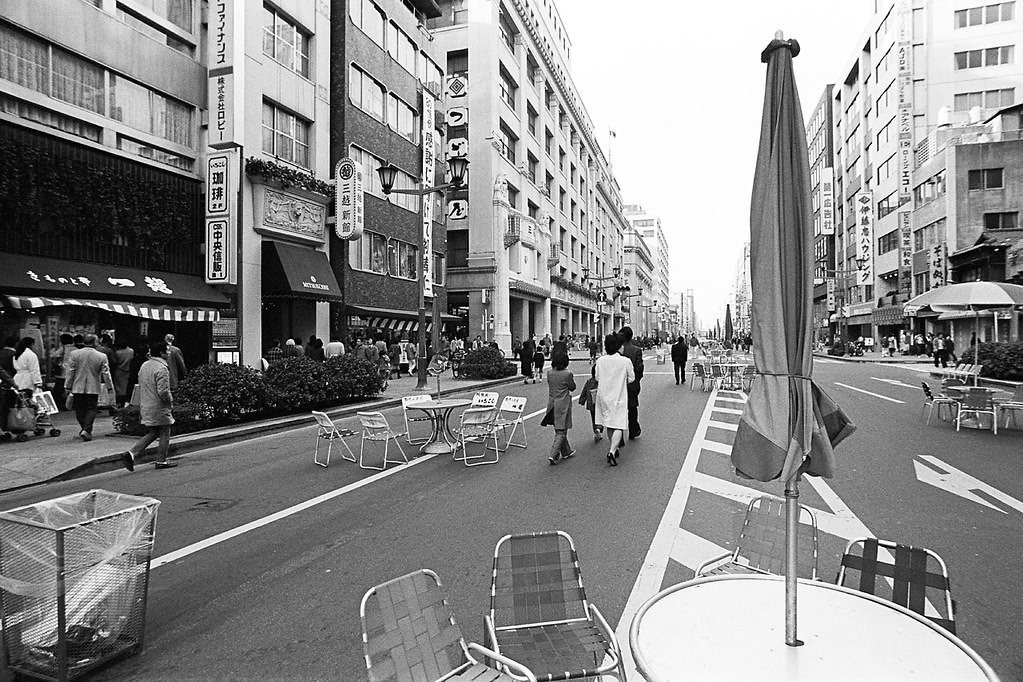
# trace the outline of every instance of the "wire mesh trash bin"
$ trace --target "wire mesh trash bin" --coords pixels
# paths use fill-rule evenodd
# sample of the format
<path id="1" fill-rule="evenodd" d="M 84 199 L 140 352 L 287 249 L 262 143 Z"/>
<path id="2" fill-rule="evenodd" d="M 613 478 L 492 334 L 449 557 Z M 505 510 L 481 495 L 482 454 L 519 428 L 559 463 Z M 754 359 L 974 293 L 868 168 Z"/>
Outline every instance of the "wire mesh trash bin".
<path id="1" fill-rule="evenodd" d="M 0 614 L 6 662 L 10 670 L 37 679 L 62 681 L 76 678 L 112 658 L 142 649 L 150 561 L 153 547 L 158 500 L 96 489 L 0 512 Z"/>

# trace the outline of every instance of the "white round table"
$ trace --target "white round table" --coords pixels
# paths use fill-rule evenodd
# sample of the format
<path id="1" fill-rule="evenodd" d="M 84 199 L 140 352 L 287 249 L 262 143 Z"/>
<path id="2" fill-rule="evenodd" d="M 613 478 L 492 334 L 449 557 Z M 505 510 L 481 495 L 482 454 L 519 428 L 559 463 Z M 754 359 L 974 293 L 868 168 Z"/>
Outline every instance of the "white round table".
<path id="1" fill-rule="evenodd" d="M 797 636 L 804 644 L 794 648 L 785 644 L 785 588 L 783 576 L 731 575 L 698 579 L 675 585 L 655 595 L 640 607 L 629 631 L 632 654 L 639 672 L 650 682 L 670 682 L 686 680 L 916 680 L 941 681 L 998 680 L 994 672 L 969 646 L 946 630 L 923 617 L 893 603 L 850 589 L 817 581 L 798 581 Z"/>

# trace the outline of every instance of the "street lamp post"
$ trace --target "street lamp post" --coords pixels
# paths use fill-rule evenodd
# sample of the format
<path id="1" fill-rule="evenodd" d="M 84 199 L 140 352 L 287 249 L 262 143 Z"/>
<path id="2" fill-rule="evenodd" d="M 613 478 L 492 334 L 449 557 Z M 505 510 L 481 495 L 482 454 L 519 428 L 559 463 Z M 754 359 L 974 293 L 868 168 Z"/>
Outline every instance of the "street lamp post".
<path id="1" fill-rule="evenodd" d="M 399 169 L 392 164 L 385 164 L 377 169 L 381 187 L 385 195 L 395 193 L 422 197 L 419 209 L 420 224 L 418 244 L 419 254 L 417 271 L 419 283 L 418 304 L 418 340 L 417 381 L 416 390 L 421 391 L 429 390 L 427 386 L 427 367 L 429 360 L 426 356 L 425 269 L 426 258 L 432 258 L 432 253 L 424 253 L 425 249 L 423 230 L 422 226 L 425 202 L 435 191 L 445 197 L 448 189 L 461 187 L 465 179 L 469 161 L 463 157 L 452 157 L 447 160 L 451 181 L 440 185 L 415 189 L 397 189 L 393 187 Z M 431 224 L 427 229 L 433 229 Z"/>
<path id="2" fill-rule="evenodd" d="M 599 318 L 602 318 L 603 314 L 600 310 L 601 303 L 606 301 L 606 295 L 602 294 L 603 290 L 613 288 L 617 291 L 623 291 L 623 286 L 619 280 L 621 270 L 620 266 L 613 266 L 612 271 L 612 276 L 592 276 L 589 274 L 591 270 L 587 265 L 582 268 L 582 281 L 587 283 L 590 288 L 599 291 L 597 309 Z M 603 281 L 613 281 L 613 285 L 603 286 L 599 286 Z M 594 336 L 597 336 L 596 331 L 596 322 L 594 322 Z M 598 286 L 593 285 L 591 282 L 597 282 Z"/>

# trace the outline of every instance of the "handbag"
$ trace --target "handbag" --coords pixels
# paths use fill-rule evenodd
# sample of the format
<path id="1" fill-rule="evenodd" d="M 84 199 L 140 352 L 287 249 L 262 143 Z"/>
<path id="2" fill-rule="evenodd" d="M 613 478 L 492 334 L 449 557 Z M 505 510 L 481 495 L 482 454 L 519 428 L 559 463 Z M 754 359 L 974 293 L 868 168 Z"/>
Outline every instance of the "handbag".
<path id="1" fill-rule="evenodd" d="M 540 423 L 541 426 L 551 426 L 555 425 L 554 414 L 554 408 L 549 408 Z"/>
<path id="2" fill-rule="evenodd" d="M 7 431 L 19 433 L 33 430 L 35 426 L 35 410 L 31 407 L 23 405 L 11 408 L 8 414 L 6 426 Z"/>

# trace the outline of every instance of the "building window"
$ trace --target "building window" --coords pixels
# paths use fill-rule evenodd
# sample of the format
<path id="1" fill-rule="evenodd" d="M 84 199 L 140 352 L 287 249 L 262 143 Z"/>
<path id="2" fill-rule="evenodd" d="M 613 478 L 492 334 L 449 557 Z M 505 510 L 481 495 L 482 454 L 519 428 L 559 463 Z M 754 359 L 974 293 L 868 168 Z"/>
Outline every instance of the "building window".
<path id="1" fill-rule="evenodd" d="M 124 136 L 118 136 L 118 148 L 129 153 L 167 165 L 187 171 L 191 171 L 193 167 L 193 160 L 189 158 L 176 154 Z"/>
<path id="2" fill-rule="evenodd" d="M 517 111 L 516 103 L 518 86 L 502 65 L 499 72 L 499 96 L 513 111 Z"/>
<path id="3" fill-rule="evenodd" d="M 563 189 L 559 189 L 559 209 L 563 214 L 566 209 L 566 191 Z"/>
<path id="4" fill-rule="evenodd" d="M 181 145 L 191 147 L 193 143 L 193 108 L 164 96 L 145 87 L 110 73 L 110 117 L 132 127 Z"/>
<path id="5" fill-rule="evenodd" d="M 969 170 L 968 175 L 968 190 L 974 190 L 999 189 L 1003 187 L 1003 168 L 996 168 L 994 169 L 983 169 Z"/>
<path id="6" fill-rule="evenodd" d="M 531 84 L 536 84 L 539 79 L 539 66 L 531 53 L 527 53 L 526 70 L 527 78 Z"/>
<path id="7" fill-rule="evenodd" d="M 408 72 L 413 75 L 417 75 L 417 63 L 418 47 L 395 23 L 391 22 L 388 24 L 387 49 L 391 57 Z"/>
<path id="8" fill-rule="evenodd" d="M 554 177 L 549 173 L 545 172 L 545 176 L 544 191 L 547 197 L 551 197 L 553 192 L 554 181 Z"/>
<path id="9" fill-rule="evenodd" d="M 514 53 L 515 51 L 515 39 L 517 32 L 513 24 L 502 7 L 499 17 L 499 29 L 501 41 Z"/>
<path id="10" fill-rule="evenodd" d="M 1003 212 L 999 213 L 984 213 L 984 229 L 988 230 L 1017 229 L 1018 223 L 1018 212 Z"/>
<path id="11" fill-rule="evenodd" d="M 380 47 L 385 48 L 385 31 L 386 21 L 385 14 L 370 0 L 351 0 L 349 7 L 350 15 L 354 25 L 358 27 Z"/>
<path id="12" fill-rule="evenodd" d="M 19 117 L 36 123 L 99 143 L 102 141 L 102 128 L 32 103 L 8 96 L 0 92 L 0 112 Z"/>
<path id="13" fill-rule="evenodd" d="M 305 77 L 309 76 L 309 39 L 308 35 L 287 19 L 268 7 L 264 7 L 264 22 L 263 53 L 281 64 Z"/>
<path id="14" fill-rule="evenodd" d="M 558 155 L 559 163 L 559 168 L 563 174 L 566 172 L 566 153 L 564 149 L 559 146 L 558 150 L 559 156 Z"/>
<path id="15" fill-rule="evenodd" d="M 515 163 L 516 159 L 516 153 L 517 139 L 508 127 L 502 122 L 500 126 L 498 141 L 501 147 L 501 154 L 510 162 Z"/>
<path id="16" fill-rule="evenodd" d="M 418 62 L 419 66 L 419 80 L 425 85 L 431 85 L 439 90 L 444 80 L 442 69 L 424 53 L 420 53 Z"/>
<path id="17" fill-rule="evenodd" d="M 433 252 L 433 283 L 439 286 L 443 286 L 445 282 L 445 256 L 438 252 Z"/>
<path id="18" fill-rule="evenodd" d="M 538 123 L 538 113 L 533 109 L 532 105 L 527 102 L 527 129 L 530 135 L 532 135 L 536 139 Z"/>
<path id="19" fill-rule="evenodd" d="M 384 107 L 385 97 L 385 88 L 365 72 L 353 64 L 350 69 L 349 97 L 354 105 L 383 122 L 385 115 Z"/>
<path id="20" fill-rule="evenodd" d="M 954 11 L 954 27 L 959 29 L 983 24 L 1010 21 L 1014 20 L 1014 2 L 1000 3 Z"/>
<path id="21" fill-rule="evenodd" d="M 309 149 L 310 123 L 280 108 L 265 99 L 263 105 L 262 136 L 262 151 L 279 159 L 306 168 L 310 168 Z"/>
<path id="22" fill-rule="evenodd" d="M 448 230 L 447 235 L 447 250 L 448 262 L 452 268 L 464 268 L 468 266 L 468 255 L 469 247 L 468 230 Z"/>
<path id="23" fill-rule="evenodd" d="M 897 249 L 899 244 L 899 230 L 894 231 L 884 235 L 878 239 L 878 255 L 893 251 Z"/>
<path id="24" fill-rule="evenodd" d="M 365 231 L 361 239 L 350 243 L 349 250 L 349 266 L 353 269 L 382 275 L 387 273 L 387 239 L 381 234 Z"/>
<path id="25" fill-rule="evenodd" d="M 136 4 L 143 6 L 159 16 L 166 19 L 171 23 L 187 31 L 192 33 L 193 9 L 194 0 L 135 0 Z"/>
<path id="26" fill-rule="evenodd" d="M 184 42 L 170 33 L 164 28 L 151 24 L 139 17 L 132 14 L 118 6 L 116 12 L 118 19 L 138 31 L 168 46 L 189 56 L 194 56 L 195 52 L 194 45 Z"/>
<path id="27" fill-rule="evenodd" d="M 1014 88 L 960 93 L 954 95 L 954 111 L 959 112 L 966 112 L 977 106 L 983 109 L 998 109 L 1012 105 L 1015 101 Z"/>
<path id="28" fill-rule="evenodd" d="M 960 70 L 1008 64 L 1012 64 L 1014 60 L 1014 45 L 1003 46 L 955 53 L 955 69 Z"/>
<path id="29" fill-rule="evenodd" d="M 553 144 L 554 136 L 552 132 L 549 128 L 545 128 L 545 150 L 548 156 L 553 158 Z"/>
<path id="30" fill-rule="evenodd" d="M 418 141 L 418 116 L 415 110 L 392 93 L 388 95 L 387 118 L 388 125 L 396 132 L 413 141 Z"/>
<path id="31" fill-rule="evenodd" d="M 945 171 L 942 170 L 919 185 L 914 188 L 914 207 L 918 208 L 926 203 L 944 195 L 946 191 L 946 184 Z"/>
<path id="32" fill-rule="evenodd" d="M 385 196 L 379 181 L 379 176 L 375 169 L 385 164 L 382 160 L 364 149 L 351 145 L 349 157 L 362 166 L 363 172 L 364 191 L 381 198 Z M 419 197 L 413 195 L 392 193 L 386 199 L 392 204 L 413 212 L 419 212 Z M 393 189 L 415 189 L 419 187 L 419 180 L 405 171 L 399 170 L 396 174 Z"/>
<path id="33" fill-rule="evenodd" d="M 527 153 L 527 175 L 530 181 L 535 184 L 536 182 L 536 178 L 538 165 L 538 161 L 531 153 Z"/>
<path id="34" fill-rule="evenodd" d="M 390 276 L 403 279 L 414 280 L 418 278 L 418 247 L 410 243 L 392 238 L 388 242 L 388 252 L 389 272 Z"/>

